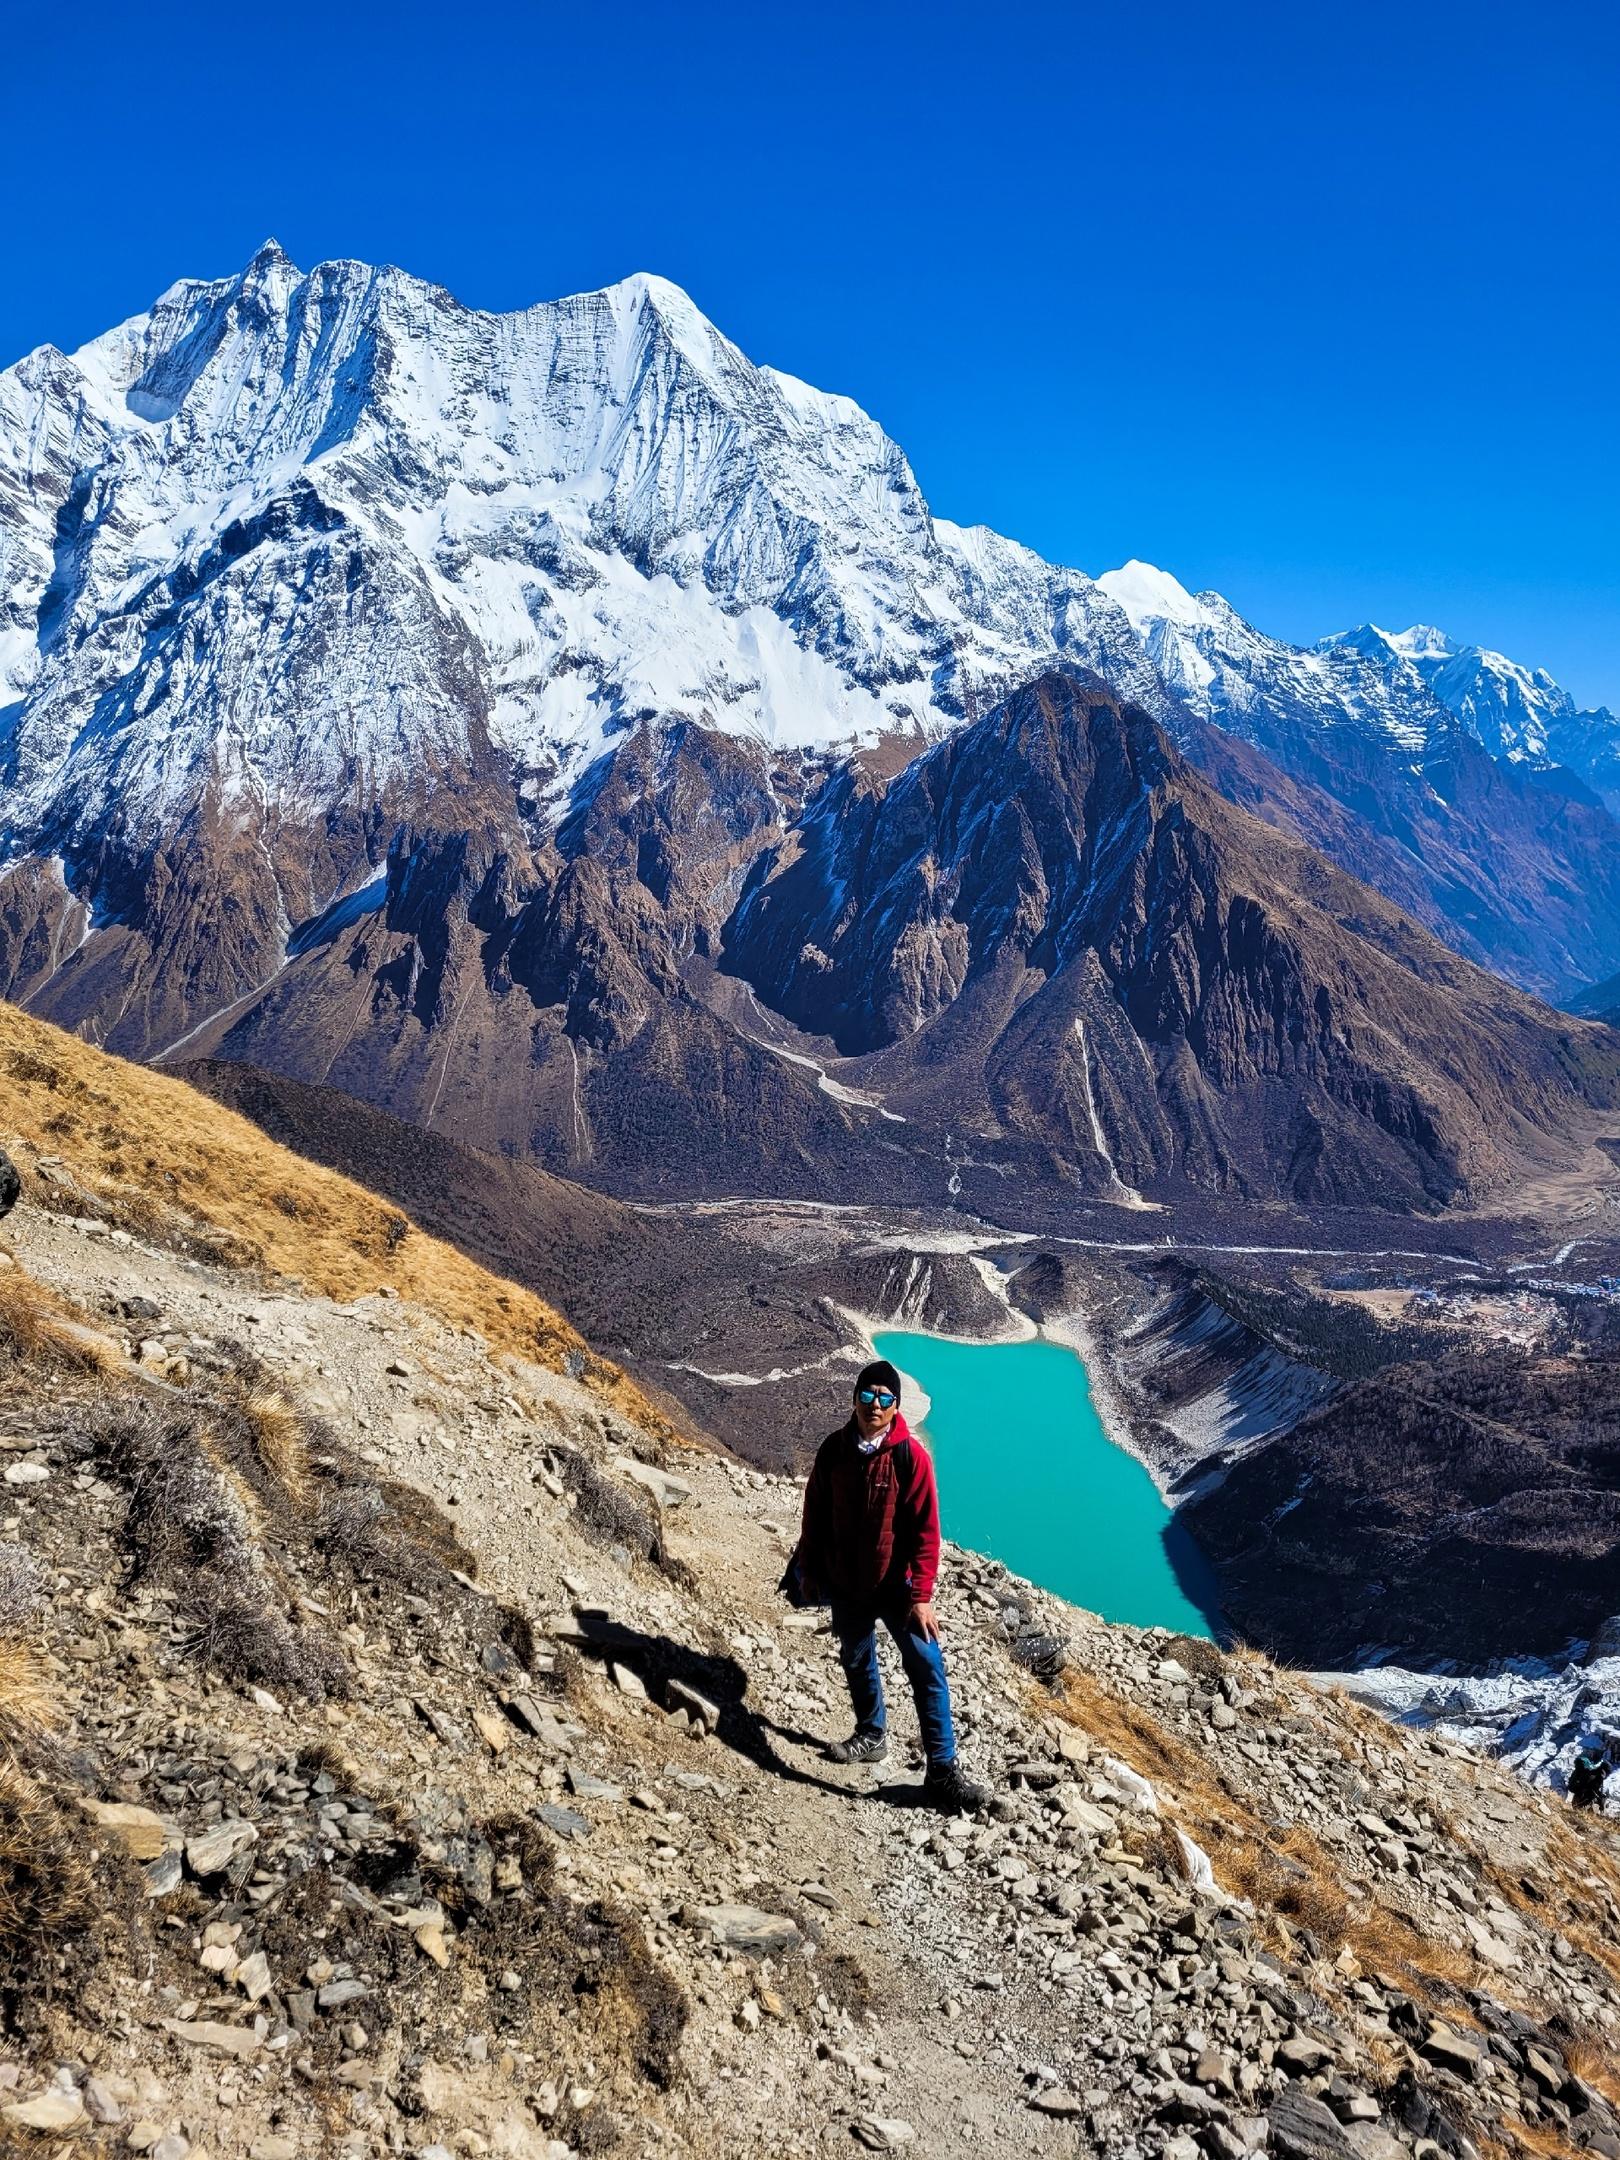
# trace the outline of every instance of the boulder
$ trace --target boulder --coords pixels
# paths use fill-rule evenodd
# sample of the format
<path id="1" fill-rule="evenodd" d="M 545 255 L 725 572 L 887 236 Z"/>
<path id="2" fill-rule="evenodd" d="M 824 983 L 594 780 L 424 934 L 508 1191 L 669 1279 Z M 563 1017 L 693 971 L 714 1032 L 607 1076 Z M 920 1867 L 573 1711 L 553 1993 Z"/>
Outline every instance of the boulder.
<path id="1" fill-rule="evenodd" d="M 693 1487 L 689 1481 L 675 1474 L 632 1457 L 618 1456 L 613 1459 L 613 1468 L 651 1494 L 661 1509 L 672 1510 L 681 1506 L 692 1497 Z"/>
<path id="2" fill-rule="evenodd" d="M 74 2129 L 83 2122 L 86 2113 L 78 2091 L 53 2088 L 31 2099 L 6 2105 L 0 2112 L 4 2120 L 22 2129 L 45 2133 Z"/>
<path id="3" fill-rule="evenodd" d="M 185 1841 L 185 1861 L 195 1875 L 205 1877 L 222 1872 L 237 1858 L 258 1842 L 258 1830 L 252 1822 L 236 1819 L 228 1819 Z"/>
<path id="4" fill-rule="evenodd" d="M 247 2060 L 256 2055 L 260 2047 L 259 2037 L 252 2029 L 206 2020 L 194 2021 L 166 2018 L 161 2021 L 163 2029 L 182 2042 L 210 2052 Z"/>
<path id="5" fill-rule="evenodd" d="M 119 1843 L 133 1858 L 144 1862 L 158 1859 L 171 1843 L 163 1818 L 152 1810 L 136 1804 L 87 1800 L 83 1804 L 86 1812 L 97 1827 Z"/>
<path id="6" fill-rule="evenodd" d="M 1458 2032 L 1442 2020 L 1434 2020 L 1418 2051 L 1428 2060 L 1464 2079 L 1470 2081 L 1477 2077 L 1481 2061 L 1481 2049 L 1472 2039 Z"/>
<path id="7" fill-rule="evenodd" d="M 665 1693 L 668 1706 L 671 1710 L 682 1710 L 705 1730 L 712 1733 L 718 1731 L 721 1713 L 717 1705 L 697 1689 L 678 1679 L 672 1678 L 666 1682 Z"/>

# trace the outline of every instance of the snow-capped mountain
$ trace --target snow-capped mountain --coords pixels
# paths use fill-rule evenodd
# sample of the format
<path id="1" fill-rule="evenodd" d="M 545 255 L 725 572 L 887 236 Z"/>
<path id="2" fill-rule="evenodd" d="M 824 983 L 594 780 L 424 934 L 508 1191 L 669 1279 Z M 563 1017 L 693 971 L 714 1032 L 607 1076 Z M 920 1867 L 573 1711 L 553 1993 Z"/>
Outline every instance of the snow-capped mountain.
<path id="1" fill-rule="evenodd" d="M 272 243 L 236 279 L 175 285 L 151 311 L 68 357 L 46 347 L 0 377 L 0 581 L 8 595 L 0 706 L 9 707 L 5 824 L 13 848 L 48 838 L 71 862 L 116 807 L 128 830 L 154 836 L 211 786 L 251 820 L 318 811 L 364 782 L 380 790 L 479 760 L 486 742 L 543 782 L 573 776 L 638 715 L 690 719 L 793 749 L 943 727 L 1045 658 L 1061 654 L 1101 668 L 1162 709 L 1163 696 L 1123 618 L 1080 573 L 1055 569 L 1011 542 L 932 519 L 902 452 L 856 405 L 749 362 L 675 287 L 649 276 L 508 316 L 482 314 L 400 271 L 333 262 L 302 276 Z"/>
<path id="2" fill-rule="evenodd" d="M 1573 697 L 1544 670 L 1529 668 L 1494 650 L 1476 645 L 1460 646 L 1434 626 L 1418 625 L 1397 633 L 1369 624 L 1323 640 L 1317 650 L 1328 653 L 1354 649 L 1372 658 L 1382 657 L 1393 675 L 1416 674 L 1444 707 L 1494 756 L 1537 765 L 1562 765 L 1589 783 L 1613 807 L 1620 807 L 1620 717 L 1607 708 L 1578 709 Z"/>
<path id="3" fill-rule="evenodd" d="M 1165 681 L 1196 714 L 1267 748 L 1280 733 L 1292 737 L 1302 727 L 1348 727 L 1371 735 L 1405 753 L 1422 753 L 1444 715 L 1415 671 L 1394 670 L 1350 641 L 1311 651 L 1293 647 L 1252 627 L 1215 591 L 1191 595 L 1170 573 L 1135 559 L 1098 579 L 1099 588 L 1123 608 Z"/>
<path id="4" fill-rule="evenodd" d="M 348 1088 L 429 1125 L 447 1110 L 497 1144 L 629 1183 L 734 1178 L 784 1192 L 879 1168 L 897 1190 L 932 1194 L 958 1106 L 983 1100 L 984 1074 L 952 1063 L 973 1030 L 951 1019 L 905 1067 L 910 1104 L 885 1102 L 759 999 L 773 990 L 844 1043 L 808 987 L 843 907 L 874 899 L 860 864 L 844 898 L 780 875 L 799 856 L 832 862 L 818 818 L 957 738 L 963 799 L 1036 789 L 1041 819 L 1087 834 L 1098 808 L 1004 758 L 1021 688 L 1058 671 L 1069 728 L 1178 747 L 1227 796 L 1369 882 L 1456 948 L 1540 989 L 1620 971 L 1620 847 L 1607 812 L 1488 754 L 1402 652 L 1298 652 L 1139 563 L 1100 581 L 931 514 L 902 451 L 858 406 L 749 361 L 676 288 L 649 276 L 505 316 L 480 313 L 401 271 L 335 262 L 302 274 L 271 244 L 236 278 L 178 283 L 148 312 L 69 356 L 47 346 L 0 375 L 0 992 L 134 1056 L 230 1055 Z M 1196 1082 L 1154 1031 L 1194 1023 L 1125 970 L 1052 1067 L 1100 1119 L 1162 1062 L 1174 1095 L 1140 1173 L 1306 1189 L 1430 1200 L 1503 1173 L 1471 1150 L 1504 1035 L 1485 1026 L 1491 983 L 1469 976 L 1445 1055 L 1472 1076 L 1436 1148 L 1389 1139 L 1407 1080 L 1337 1043 L 1323 1070 L 1357 1076 L 1308 1142 L 1272 1117 L 1275 1072 L 1235 1035 Z M 836 937 L 846 996 L 879 999 L 881 969 L 933 998 L 992 996 L 974 954 L 1003 955 L 1009 998 L 1080 961 L 1072 937 L 1150 938 L 1132 855 L 1117 888 L 1128 922 L 1059 906 L 1021 854 L 975 916 L 915 922 L 916 952 Z M 1065 1179 L 1091 1190 L 1095 1129 L 1008 1100 L 982 1108 L 1021 1166 L 1080 1139 Z M 1520 1017 L 1539 1094 L 1529 1149 L 1562 1130 L 1564 1092 L 1608 1100 L 1608 1067 L 1564 1066 Z M 1302 983 L 1357 970 L 1317 910 L 1297 973 Z M 897 894 L 940 877 L 886 818 Z M 766 885 L 770 938 L 729 936 Z M 1323 886 L 1356 921 L 1374 900 L 1342 877 Z M 1225 1097 L 1253 1085 L 1269 1108 L 1252 1130 Z M 1100 677 L 1132 717 L 1116 725 L 1091 698 Z M 1054 768 L 1067 780 L 1106 769 L 1076 749 Z M 1248 822 L 1220 831 L 1232 861 L 1255 841 Z M 1074 848 L 1054 837 L 1043 853 L 1072 876 Z M 1242 882 L 1235 868 L 1207 885 L 1226 904 Z"/>
<path id="5" fill-rule="evenodd" d="M 1187 753 L 1235 800 L 1305 838 L 1413 913 L 1456 948 L 1526 986 L 1556 997 L 1604 972 L 1604 956 L 1620 943 L 1620 826 L 1586 791 L 1607 794 L 1597 764 L 1604 738 L 1570 707 L 1533 739 L 1502 713 L 1492 724 L 1485 709 L 1499 678 L 1484 665 L 1497 656 L 1460 653 L 1440 631 L 1423 624 L 1393 635 L 1368 625 L 1301 650 L 1256 630 L 1214 591 L 1191 595 L 1171 574 L 1135 560 L 1097 582 L 1125 611 L 1169 689 L 1186 709 L 1220 732 L 1181 732 Z M 1620 731 L 1609 737 L 1611 804 L 1620 809 Z M 1268 762 L 1256 771 L 1241 745 L 1260 750 Z"/>

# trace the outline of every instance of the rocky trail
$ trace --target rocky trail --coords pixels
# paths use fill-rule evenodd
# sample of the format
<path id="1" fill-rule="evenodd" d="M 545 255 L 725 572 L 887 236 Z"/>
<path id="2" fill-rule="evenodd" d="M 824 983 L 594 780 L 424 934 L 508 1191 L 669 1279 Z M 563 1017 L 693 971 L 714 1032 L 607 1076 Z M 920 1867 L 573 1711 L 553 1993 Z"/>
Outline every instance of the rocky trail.
<path id="1" fill-rule="evenodd" d="M 1620 1860 L 1613 1823 L 1587 1821 L 1446 1740 L 1413 1735 L 1253 1654 L 1105 1623 L 950 1549 L 942 1603 L 966 1761 L 995 1791 L 984 1818 L 944 1820 L 923 1809 L 911 1709 L 889 1673 L 897 1745 L 879 1774 L 830 1767 L 819 1750 L 849 1719 L 829 1641 L 773 1595 L 799 1512 L 801 1486 L 679 1437 L 561 1331 L 529 1356 L 446 1308 L 408 1224 L 362 1288 L 320 1289 L 316 1238 L 349 1189 L 197 1098 L 197 1143 L 220 1180 L 238 1144 L 271 1161 L 312 1255 L 301 1273 L 227 1248 L 201 1186 L 154 1207 L 156 1137 L 96 1156 L 84 1098 L 59 1087 L 51 1133 L 19 1097 L 0 1108 L 24 1193 L 0 1240 L 0 1451 L 6 1488 L 0 1568 L 0 2135 L 18 2149 L 188 2156 L 727 2154 L 888 2150 L 1195 2160 L 1267 2151 L 1295 2160 L 1620 2151 Z M 190 1091 L 143 1075 L 141 1087 L 179 1110 Z"/>

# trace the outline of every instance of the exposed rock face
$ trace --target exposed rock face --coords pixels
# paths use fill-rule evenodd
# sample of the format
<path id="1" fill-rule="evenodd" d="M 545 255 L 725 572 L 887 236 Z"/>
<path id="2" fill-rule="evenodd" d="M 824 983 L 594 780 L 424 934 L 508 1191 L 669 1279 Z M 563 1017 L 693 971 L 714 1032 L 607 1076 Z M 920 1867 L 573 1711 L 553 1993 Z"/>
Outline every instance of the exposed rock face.
<path id="1" fill-rule="evenodd" d="M 1220 1192 L 1392 1207 L 1445 1205 L 1487 1191 L 1530 1159 L 1553 1159 L 1620 1074 L 1620 1046 L 1600 1030 L 1551 1017 L 1448 954 L 1372 893 L 1222 802 L 1146 716 L 1079 677 L 1051 675 L 884 782 L 859 762 L 840 767 L 796 810 L 760 748 L 697 728 L 633 734 L 570 819 L 534 838 L 491 815 L 478 827 L 406 827 L 375 887 L 311 925 L 273 986 L 200 1030 L 188 1046 L 346 1089 L 409 1119 L 642 1193 L 746 1190 L 934 1198 L 941 1152 L 989 1151 L 1010 1176 L 1126 1200 L 1188 1181 Z M 766 1007 L 847 1060 L 835 1082 L 817 1057 L 777 1042 Z"/>
<path id="2" fill-rule="evenodd" d="M 1558 1020 L 1455 958 L 1367 889 L 1233 809 L 1195 775 L 1146 714 L 1121 705 L 1097 684 L 1052 674 L 925 755 L 882 792 L 852 772 L 834 778 L 755 876 L 727 933 L 727 963 L 796 1023 L 874 1059 L 873 1077 L 904 1080 L 913 1104 L 937 1086 L 970 1130 L 989 1122 L 1044 1146 L 1073 1173 L 1155 1191 L 1172 1175 L 1228 1189 L 1377 1204 L 1443 1204 L 1492 1185 L 1516 1147 L 1535 1148 L 1565 1117 L 1572 1088 L 1607 1106 L 1618 1073 L 1608 1037 Z"/>
<path id="3" fill-rule="evenodd" d="M 685 722 L 796 752 L 902 734 L 921 741 L 1043 659 L 1072 651 L 1170 709 L 1126 617 L 1086 579 L 995 537 L 933 521 L 902 452 L 858 407 L 751 364 L 672 286 L 648 276 L 510 316 L 483 315 L 404 273 L 345 261 L 302 274 L 270 243 L 233 279 L 179 282 L 151 310 L 69 357 L 47 346 L 0 375 L 0 591 L 4 591 L 0 833 L 34 868 L 0 917 L 0 984 L 136 1054 L 149 1054 L 276 973 L 303 929 L 374 877 L 404 823 L 476 829 L 490 808 L 457 799 L 486 788 L 511 811 L 592 791 L 596 762 L 642 721 Z"/>
<path id="4" fill-rule="evenodd" d="M 1574 774 L 1561 766 L 1536 767 L 1493 757 L 1463 728 L 1439 711 L 1416 757 L 1391 756 L 1388 744 L 1352 727 L 1311 733 L 1281 725 L 1261 736 L 1263 755 L 1233 731 L 1212 726 L 1183 729 L 1180 738 L 1191 761 L 1232 801 L 1311 845 L 1409 912 L 1453 949 L 1550 998 L 1605 969 L 1620 923 L 1620 826 Z"/>
<path id="5" fill-rule="evenodd" d="M 1487 751 L 1510 762 L 1535 768 L 1557 763 L 1580 777 L 1613 809 L 1620 806 L 1620 717 L 1606 707 L 1580 709 L 1571 695 L 1544 669 L 1527 667 L 1498 652 L 1475 645 L 1460 646 L 1434 626 L 1418 625 L 1397 634 L 1366 625 L 1320 642 L 1323 654 L 1354 649 L 1377 661 L 1394 690 L 1416 675 Z"/>

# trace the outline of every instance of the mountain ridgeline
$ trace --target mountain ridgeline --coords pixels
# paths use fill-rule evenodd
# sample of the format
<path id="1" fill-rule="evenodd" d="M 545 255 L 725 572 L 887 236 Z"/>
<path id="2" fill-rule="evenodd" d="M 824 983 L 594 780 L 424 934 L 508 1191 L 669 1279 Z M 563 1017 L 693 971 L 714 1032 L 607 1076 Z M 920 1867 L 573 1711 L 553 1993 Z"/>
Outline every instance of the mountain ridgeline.
<path id="1" fill-rule="evenodd" d="M 303 274 L 271 243 L 235 278 L 180 282 L 144 314 L 70 356 L 45 346 L 0 376 L 0 993 L 131 1056 L 243 1060 L 630 1195 L 753 1192 L 1022 1206 L 1215 1194 L 1424 1209 L 1467 1203 L 1581 1159 L 1615 1102 L 1616 1040 L 1503 986 L 1563 996 L 1620 972 L 1620 834 L 1605 795 L 1613 716 L 1579 713 L 1551 681 L 1424 633 L 1356 632 L 1304 654 L 1138 563 L 1097 580 L 931 514 L 902 451 L 857 405 L 750 362 L 676 288 L 649 276 L 502 317 L 396 271 L 335 262 Z"/>
<path id="2" fill-rule="evenodd" d="M 1230 805 L 1195 773 L 1146 714 L 1075 678 L 1049 674 L 923 757 L 882 792 L 849 773 L 827 790 L 747 890 L 728 933 L 727 955 L 789 1019 L 869 1061 L 877 1085 L 1044 1145 L 1059 1163 L 1096 1155 L 1101 1131 L 1115 1184 L 1160 1192 L 1180 1177 L 1222 1188 L 1368 1205 L 1443 1204 L 1497 1183 L 1516 1154 L 1535 1157 L 1578 1096 L 1607 1107 L 1614 1099 L 1615 1049 L 1601 1033 L 1554 1015 L 1458 959 L 1368 889 Z"/>

